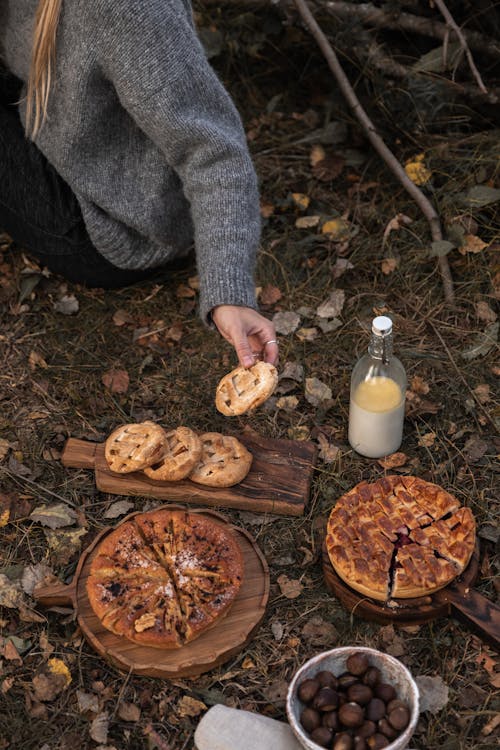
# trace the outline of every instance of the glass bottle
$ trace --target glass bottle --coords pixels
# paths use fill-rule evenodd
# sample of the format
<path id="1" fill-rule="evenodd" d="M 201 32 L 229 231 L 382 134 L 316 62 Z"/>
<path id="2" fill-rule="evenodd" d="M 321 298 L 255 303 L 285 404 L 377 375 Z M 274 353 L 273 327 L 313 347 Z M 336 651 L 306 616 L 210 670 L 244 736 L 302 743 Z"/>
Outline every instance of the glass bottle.
<path id="1" fill-rule="evenodd" d="M 351 446 L 357 453 L 368 457 L 377 458 L 385 456 L 397 451 L 401 444 L 403 428 L 407 379 L 404 367 L 398 358 L 393 355 L 392 320 L 385 316 L 378 316 L 372 320 L 372 332 L 367 353 L 360 358 L 354 367 L 351 378 L 348 439 Z"/>

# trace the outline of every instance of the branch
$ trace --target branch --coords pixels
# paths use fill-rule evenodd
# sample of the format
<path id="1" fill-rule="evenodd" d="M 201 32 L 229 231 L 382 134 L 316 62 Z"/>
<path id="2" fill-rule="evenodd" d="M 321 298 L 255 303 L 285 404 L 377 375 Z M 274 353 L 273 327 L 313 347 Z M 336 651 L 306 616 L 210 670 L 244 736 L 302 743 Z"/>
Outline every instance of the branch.
<path id="1" fill-rule="evenodd" d="M 302 18 L 324 55 L 333 74 L 344 96 L 367 135 L 372 145 L 390 169 L 417 204 L 428 221 L 433 241 L 441 241 L 443 237 L 439 218 L 433 205 L 418 187 L 409 178 L 400 163 L 377 132 L 374 125 L 360 103 L 335 53 L 328 40 L 317 23 L 308 6 L 306 0 L 293 0 Z M 454 298 L 453 284 L 446 255 L 438 258 L 438 262 L 444 288 L 445 298 L 448 302 L 453 302 Z"/>

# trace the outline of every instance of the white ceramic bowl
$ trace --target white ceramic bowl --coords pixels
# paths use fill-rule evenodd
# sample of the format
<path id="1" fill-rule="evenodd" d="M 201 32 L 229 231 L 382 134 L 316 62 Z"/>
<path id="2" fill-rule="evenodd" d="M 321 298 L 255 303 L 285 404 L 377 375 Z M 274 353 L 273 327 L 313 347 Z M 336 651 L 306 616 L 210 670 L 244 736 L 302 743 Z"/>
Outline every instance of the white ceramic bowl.
<path id="1" fill-rule="evenodd" d="M 340 647 L 317 655 L 306 662 L 297 672 L 289 685 L 286 706 L 287 715 L 290 726 L 294 734 L 303 747 L 309 750 L 323 750 L 320 746 L 311 739 L 302 727 L 299 720 L 301 712 L 305 706 L 299 699 L 297 695 L 297 687 L 305 678 L 311 678 L 321 670 L 328 670 L 337 676 L 347 671 L 346 664 L 347 658 L 354 653 L 364 653 L 368 658 L 371 666 L 376 666 L 381 672 L 383 681 L 389 683 L 395 688 L 398 698 L 407 703 L 410 709 L 410 720 L 408 726 L 393 742 L 386 746 L 385 750 L 403 750 L 408 747 L 409 741 L 415 730 L 419 714 L 419 699 L 418 688 L 409 671 L 400 661 L 389 655 L 377 650 L 365 647 Z"/>

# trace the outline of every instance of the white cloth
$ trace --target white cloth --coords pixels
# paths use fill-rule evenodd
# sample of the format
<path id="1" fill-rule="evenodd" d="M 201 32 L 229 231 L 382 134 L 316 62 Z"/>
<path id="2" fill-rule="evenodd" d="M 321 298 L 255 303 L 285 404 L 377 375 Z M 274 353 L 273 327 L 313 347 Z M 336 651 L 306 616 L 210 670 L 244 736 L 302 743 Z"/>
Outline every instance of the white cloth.
<path id="1" fill-rule="evenodd" d="M 219 704 L 212 707 L 202 718 L 195 732 L 194 739 L 197 750 L 304 750 L 295 738 L 288 724 L 252 712 L 231 708 Z"/>

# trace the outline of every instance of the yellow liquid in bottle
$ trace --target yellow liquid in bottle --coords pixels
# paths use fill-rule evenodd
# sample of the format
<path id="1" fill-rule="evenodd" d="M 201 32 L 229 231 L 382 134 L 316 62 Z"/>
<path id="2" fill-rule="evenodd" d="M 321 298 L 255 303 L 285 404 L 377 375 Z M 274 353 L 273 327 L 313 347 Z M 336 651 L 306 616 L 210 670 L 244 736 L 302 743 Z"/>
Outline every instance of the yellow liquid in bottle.
<path id="1" fill-rule="evenodd" d="M 396 451 L 401 444 L 404 418 L 404 398 L 400 387 L 393 379 L 383 376 L 376 376 L 360 383 L 357 387 L 351 399 L 349 414 L 349 441 L 352 447 L 359 453 L 368 457 L 380 457 L 388 455 Z"/>

